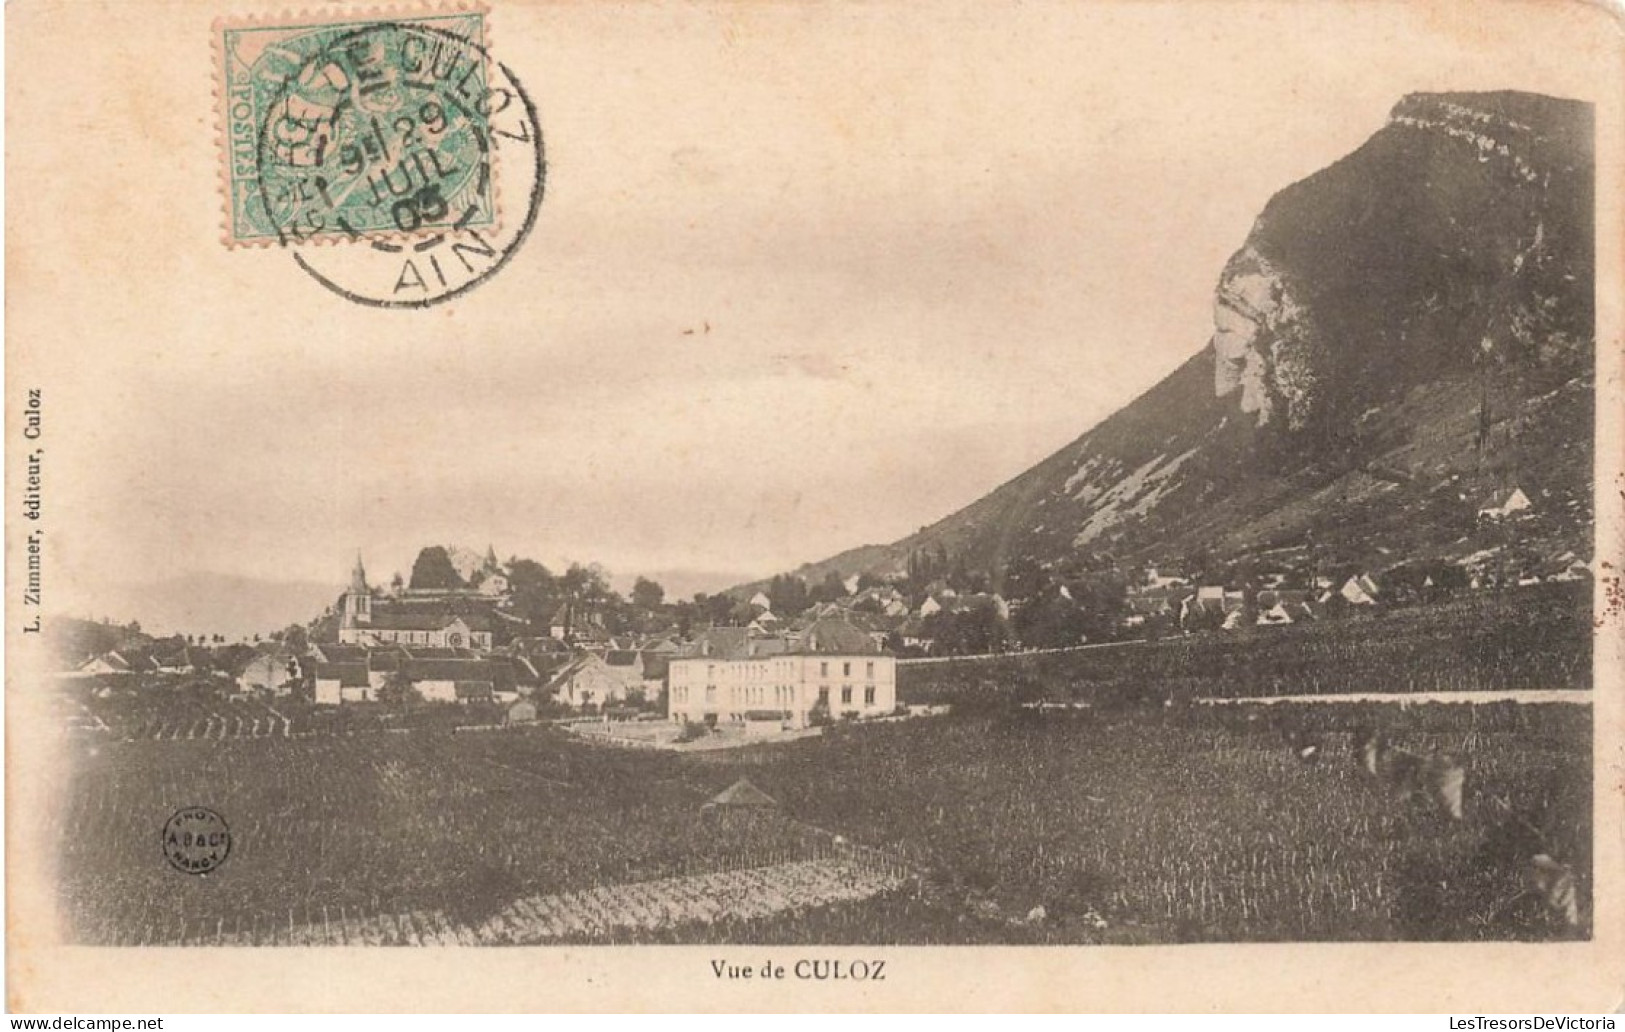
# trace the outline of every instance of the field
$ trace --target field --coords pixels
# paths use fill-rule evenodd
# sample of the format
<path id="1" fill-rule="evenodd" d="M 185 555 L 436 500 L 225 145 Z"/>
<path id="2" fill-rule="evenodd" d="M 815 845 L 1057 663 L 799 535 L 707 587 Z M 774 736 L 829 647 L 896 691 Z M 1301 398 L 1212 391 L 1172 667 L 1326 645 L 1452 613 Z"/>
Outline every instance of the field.
<path id="1" fill-rule="evenodd" d="M 1556 925 L 1522 889 L 1530 856 L 1544 851 L 1574 866 L 1584 913 L 1590 858 L 1590 710 L 1586 706 L 1493 704 L 1484 706 L 1375 706 L 1200 707 L 1121 712 L 1023 710 L 841 730 L 821 740 L 731 760 L 803 818 L 902 856 L 921 874 L 926 891 L 887 910 L 861 905 L 819 918 L 806 932 L 861 942 L 971 941 L 1120 942 L 1549 938 L 1579 933 Z M 1466 819 L 1454 823 L 1419 800 L 1404 801 L 1355 766 L 1350 748 L 1354 727 L 1382 726 L 1410 749 L 1449 749 L 1468 770 Z M 1283 725 L 1320 742 L 1323 761 L 1307 765 L 1282 741 Z M 1042 906 L 1043 921 L 1025 920 Z"/>
<path id="2" fill-rule="evenodd" d="M 531 941 L 731 941 L 884 943 L 1553 938 L 1585 933 L 1556 924 L 1521 887 L 1530 856 L 1545 851 L 1574 867 L 1585 914 L 1589 912 L 1590 707 L 1573 705 L 1176 707 L 1161 706 L 1046 712 L 1010 705 L 902 722 L 837 728 L 818 740 L 686 756 L 581 744 L 549 729 L 187 741 L 76 740 L 82 756 L 54 818 L 67 934 L 81 942 L 314 941 L 348 941 L 353 928 L 361 941 L 494 941 L 489 929 L 529 920 Z M 1468 813 L 1457 823 L 1368 779 L 1347 757 L 1354 727 L 1378 724 L 1409 748 L 1449 748 L 1468 767 Z M 231 859 L 201 878 L 169 869 L 157 833 L 171 811 L 194 804 L 216 808 L 233 827 Z M 827 871 L 811 880 L 805 862 L 829 855 L 835 837 L 876 849 L 888 874 L 855 895 L 831 894 Z M 794 820 L 704 820 L 699 806 L 742 774 L 777 798 Z M 562 897 L 591 901 L 590 918 L 541 923 L 536 906 Z M 1306 766 L 1282 742 L 1282 724 L 1322 741 L 1325 761 Z M 770 904 L 743 911 L 717 903 L 745 885 Z M 706 880 L 730 870 L 745 880 Z"/>
<path id="3" fill-rule="evenodd" d="M 176 941 L 209 930 L 315 923 L 347 914 L 442 909 L 458 923 L 477 923 L 519 897 L 761 863 L 805 851 L 808 832 L 788 822 L 719 825 L 702 822 L 698 808 L 727 782 L 685 779 L 667 758 L 577 746 L 549 729 L 474 733 L 428 732 L 224 741 L 109 742 L 84 748 L 63 808 L 52 817 L 62 844 L 60 878 L 72 935 L 84 941 Z M 232 856 L 219 870 L 198 878 L 170 870 L 159 848 L 159 831 L 170 814 L 184 806 L 213 807 L 232 827 Z"/>
<path id="4" fill-rule="evenodd" d="M 1382 610 L 1323 622 L 1176 637 L 1160 641 L 1117 643 L 1065 653 L 1017 655 L 977 660 L 907 662 L 899 665 L 899 698 L 910 704 L 935 704 L 1008 695 L 1024 699 L 1081 700 L 1109 704 L 1156 703 L 1172 697 L 1242 698 L 1372 692 L 1538 691 L 1591 688 L 1591 589 L 1589 583 L 1543 585 L 1511 592 L 1475 595 L 1439 605 Z"/>
<path id="5" fill-rule="evenodd" d="M 222 694 L 222 683 L 213 679 L 159 674 L 130 677 L 105 676 L 69 682 L 62 687 L 62 721 L 73 732 L 104 732 L 125 740 L 182 741 L 328 736 L 406 729 L 447 730 L 460 725 L 500 725 L 506 708 L 492 703 L 450 707 L 428 706 L 404 710 L 373 703 L 354 704 L 343 707 L 320 706 L 292 697 L 227 700 Z"/>

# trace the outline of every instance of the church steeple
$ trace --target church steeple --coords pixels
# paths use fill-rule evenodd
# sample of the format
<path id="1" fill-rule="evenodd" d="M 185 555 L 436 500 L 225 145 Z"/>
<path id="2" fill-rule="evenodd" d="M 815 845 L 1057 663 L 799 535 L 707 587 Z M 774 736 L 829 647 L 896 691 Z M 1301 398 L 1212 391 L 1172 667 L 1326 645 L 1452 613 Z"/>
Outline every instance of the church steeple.
<path id="1" fill-rule="evenodd" d="M 371 591 L 367 583 L 363 564 L 359 552 L 352 572 L 350 583 L 343 598 L 343 610 L 340 628 L 340 642 L 353 643 L 359 640 L 359 628 L 371 623 Z"/>

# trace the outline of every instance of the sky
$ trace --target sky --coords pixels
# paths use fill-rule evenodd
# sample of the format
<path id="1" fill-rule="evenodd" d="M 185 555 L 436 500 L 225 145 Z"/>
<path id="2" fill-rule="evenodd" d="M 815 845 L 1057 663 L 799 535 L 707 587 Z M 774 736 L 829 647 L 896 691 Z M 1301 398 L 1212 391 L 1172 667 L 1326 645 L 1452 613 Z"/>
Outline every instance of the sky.
<path id="1" fill-rule="evenodd" d="M 1561 49 L 1515 70 L 1484 41 L 1498 28 L 1493 14 L 1468 27 L 1386 3 L 1320 8 L 1313 33 L 1288 25 L 1286 4 L 932 4 L 861 4 L 511 4 L 492 12 L 492 47 L 537 98 L 550 159 L 547 191 L 535 232 L 507 268 L 464 299 L 423 313 L 365 310 L 321 290 L 278 250 L 222 247 L 207 47 L 170 47 L 171 61 L 140 62 L 119 34 L 208 39 L 207 11 L 186 3 L 162 8 L 165 26 L 117 25 L 86 41 L 70 17 L 32 11 L 23 29 L 95 52 L 34 77 L 27 54 L 12 57 L 12 151 L 10 390 L 45 385 L 52 570 L 65 605 L 90 605 L 105 584 L 139 585 L 205 574 L 341 585 L 358 550 L 378 578 L 408 569 L 419 546 L 443 542 L 561 562 L 598 560 L 624 583 L 642 571 L 670 573 L 686 592 L 770 574 L 862 544 L 891 541 L 956 510 L 1066 444 L 1199 351 L 1211 335 L 1213 285 L 1271 194 L 1358 147 L 1407 91 L 1564 85 Z M 64 111 L 66 131 L 27 135 L 29 117 Z"/>

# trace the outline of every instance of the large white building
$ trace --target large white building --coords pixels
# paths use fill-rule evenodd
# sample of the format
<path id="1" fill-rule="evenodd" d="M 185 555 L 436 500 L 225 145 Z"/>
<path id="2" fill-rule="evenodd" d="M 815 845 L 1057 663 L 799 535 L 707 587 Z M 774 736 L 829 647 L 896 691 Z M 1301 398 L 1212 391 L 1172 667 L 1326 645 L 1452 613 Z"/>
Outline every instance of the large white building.
<path id="1" fill-rule="evenodd" d="M 722 629 L 700 637 L 696 654 L 671 659 L 668 678 L 668 715 L 673 721 L 736 724 L 776 719 L 788 727 L 806 727 L 820 711 L 834 719 L 887 715 L 896 708 L 896 657 L 876 651 L 870 637 L 843 620 L 821 619 L 793 639 L 719 633 L 744 629 Z"/>

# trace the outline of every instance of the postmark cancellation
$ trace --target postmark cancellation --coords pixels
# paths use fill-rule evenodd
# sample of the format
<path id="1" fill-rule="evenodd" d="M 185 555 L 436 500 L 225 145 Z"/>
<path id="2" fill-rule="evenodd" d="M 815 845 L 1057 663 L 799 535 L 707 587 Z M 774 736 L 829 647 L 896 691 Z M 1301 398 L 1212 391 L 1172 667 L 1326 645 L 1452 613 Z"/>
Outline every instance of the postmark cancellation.
<path id="1" fill-rule="evenodd" d="M 422 237 L 452 229 L 492 230 L 499 222 L 491 136 L 496 110 L 513 102 L 508 93 L 491 87 L 485 10 L 474 8 L 327 18 L 228 19 L 215 22 L 225 244 L 264 245 Z"/>

